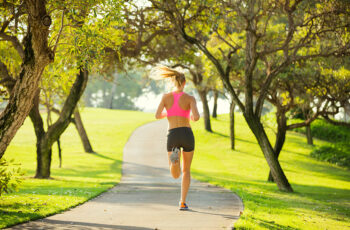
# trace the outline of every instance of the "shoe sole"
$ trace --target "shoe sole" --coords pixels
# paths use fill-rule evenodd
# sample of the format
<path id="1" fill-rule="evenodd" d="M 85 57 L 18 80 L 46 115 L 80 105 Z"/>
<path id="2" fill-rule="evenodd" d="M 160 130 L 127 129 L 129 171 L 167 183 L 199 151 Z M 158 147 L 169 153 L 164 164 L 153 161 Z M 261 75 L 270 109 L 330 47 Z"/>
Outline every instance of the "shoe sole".
<path id="1" fill-rule="evenodd" d="M 179 154 L 180 150 L 176 148 L 172 151 L 172 155 L 171 153 L 170 158 L 171 163 L 173 163 L 173 164 L 177 162 L 175 161 L 179 161 Z"/>
<path id="2" fill-rule="evenodd" d="M 179 209 L 181 211 L 186 211 L 190 209 L 188 207 L 185 203 L 184 207 L 180 206 Z"/>

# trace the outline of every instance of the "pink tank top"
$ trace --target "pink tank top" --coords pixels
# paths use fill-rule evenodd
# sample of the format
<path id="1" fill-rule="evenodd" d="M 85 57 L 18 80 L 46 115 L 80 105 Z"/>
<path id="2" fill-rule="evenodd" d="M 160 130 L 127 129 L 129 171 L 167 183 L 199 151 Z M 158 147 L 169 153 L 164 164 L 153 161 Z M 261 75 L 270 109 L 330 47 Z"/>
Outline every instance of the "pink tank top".
<path id="1" fill-rule="evenodd" d="M 178 101 L 179 103 L 179 98 L 180 98 L 182 94 L 183 96 L 183 92 L 178 93 L 172 92 L 174 100 L 172 107 L 168 110 L 167 111 L 167 117 L 174 116 L 180 116 L 188 118 L 190 118 L 190 110 L 184 110 L 179 106 Z"/>

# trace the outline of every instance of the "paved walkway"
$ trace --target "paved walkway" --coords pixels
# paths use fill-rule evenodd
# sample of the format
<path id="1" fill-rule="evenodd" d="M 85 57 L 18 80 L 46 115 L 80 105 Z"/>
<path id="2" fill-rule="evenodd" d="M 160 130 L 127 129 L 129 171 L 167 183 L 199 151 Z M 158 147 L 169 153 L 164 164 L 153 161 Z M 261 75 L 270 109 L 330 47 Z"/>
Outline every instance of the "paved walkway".
<path id="1" fill-rule="evenodd" d="M 239 212 L 243 210 L 241 199 L 230 191 L 193 180 L 189 191 L 187 201 L 191 209 L 190 211 L 178 211 L 178 204 L 180 193 L 180 179 L 175 180 L 170 175 L 168 167 L 167 156 L 165 151 L 167 126 L 166 120 L 149 123 L 140 127 L 132 134 L 124 149 L 123 177 L 120 184 L 103 194 L 79 206 L 61 214 L 54 215 L 44 219 L 15 226 L 11 229 L 109 229 L 134 230 L 193 229 L 231 229 L 234 222 L 239 218 Z M 195 153 L 194 158 L 195 162 L 196 155 L 201 153 Z"/>

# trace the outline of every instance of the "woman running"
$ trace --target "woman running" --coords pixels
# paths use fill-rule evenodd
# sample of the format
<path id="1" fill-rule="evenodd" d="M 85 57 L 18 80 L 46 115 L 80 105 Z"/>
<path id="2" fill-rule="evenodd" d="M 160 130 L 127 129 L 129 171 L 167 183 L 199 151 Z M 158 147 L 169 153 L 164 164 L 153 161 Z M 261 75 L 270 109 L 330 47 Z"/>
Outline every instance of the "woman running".
<path id="1" fill-rule="evenodd" d="M 173 178 L 178 179 L 181 173 L 180 162 L 180 156 L 182 151 L 182 169 L 181 198 L 179 205 L 179 210 L 188 210 L 188 207 L 186 203 L 186 197 L 189 189 L 191 177 L 190 174 L 190 168 L 194 152 L 195 142 L 193 133 L 190 124 L 190 119 L 196 122 L 200 118 L 195 98 L 183 92 L 186 82 L 184 74 L 168 67 L 157 67 L 157 74 L 162 78 L 170 78 L 175 87 L 173 92 L 168 93 L 163 96 L 155 115 L 156 119 L 161 119 L 167 116 L 169 127 L 167 138 L 167 147 L 170 171 Z M 163 111 L 164 107 L 167 112 Z"/>

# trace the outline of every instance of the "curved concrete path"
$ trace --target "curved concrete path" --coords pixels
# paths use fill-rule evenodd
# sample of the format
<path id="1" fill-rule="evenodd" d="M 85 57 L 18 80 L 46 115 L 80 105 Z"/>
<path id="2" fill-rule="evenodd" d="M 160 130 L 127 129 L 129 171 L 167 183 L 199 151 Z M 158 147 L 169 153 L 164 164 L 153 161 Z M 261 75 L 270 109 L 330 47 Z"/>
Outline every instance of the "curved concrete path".
<path id="1" fill-rule="evenodd" d="M 180 179 L 175 180 L 170 176 L 166 151 L 166 140 L 167 124 L 165 120 L 150 123 L 140 127 L 132 134 L 124 149 L 123 177 L 120 184 L 103 194 L 79 206 L 61 214 L 54 215 L 44 219 L 30 222 L 12 227 L 12 229 L 109 229 L 131 230 L 168 229 L 197 229 L 232 229 L 234 223 L 239 217 L 239 213 L 244 209 L 240 198 L 231 191 L 192 180 L 187 200 L 191 211 L 178 211 L 178 204 L 180 193 Z M 201 153 L 195 153 L 194 158 L 195 162 L 196 155 Z"/>

